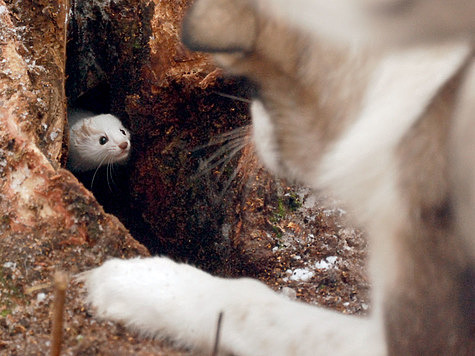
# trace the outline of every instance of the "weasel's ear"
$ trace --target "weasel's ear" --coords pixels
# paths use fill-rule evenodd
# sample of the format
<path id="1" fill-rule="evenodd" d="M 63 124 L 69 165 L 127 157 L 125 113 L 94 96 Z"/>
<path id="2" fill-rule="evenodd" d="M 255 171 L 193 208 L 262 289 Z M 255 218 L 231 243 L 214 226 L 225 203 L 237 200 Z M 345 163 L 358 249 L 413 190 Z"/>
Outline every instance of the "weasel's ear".
<path id="1" fill-rule="evenodd" d="M 87 118 L 83 120 L 82 124 L 76 131 L 77 134 L 80 135 L 78 134 L 85 136 L 92 134 L 91 125 L 92 127 L 92 120 L 89 118 Z"/>
<path id="2" fill-rule="evenodd" d="M 197 0 L 189 10 L 184 20 L 182 30 L 182 38 L 183 42 L 189 49 L 193 50 L 211 52 L 243 52 L 250 51 L 253 47 L 256 35 L 257 23 L 256 8 L 249 3 L 249 0 Z"/>

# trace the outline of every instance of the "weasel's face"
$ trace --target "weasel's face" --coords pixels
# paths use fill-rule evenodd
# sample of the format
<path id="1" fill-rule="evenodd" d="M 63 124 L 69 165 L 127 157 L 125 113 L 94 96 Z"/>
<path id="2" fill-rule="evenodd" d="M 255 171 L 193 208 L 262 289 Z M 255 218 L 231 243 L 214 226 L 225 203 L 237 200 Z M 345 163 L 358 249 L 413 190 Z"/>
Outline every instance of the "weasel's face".
<path id="1" fill-rule="evenodd" d="M 94 169 L 102 165 L 117 163 L 125 163 L 129 157 L 131 145 L 130 140 L 130 133 L 122 124 L 118 118 L 109 114 L 103 114 L 84 119 L 81 125 L 77 128 L 73 128 L 71 140 L 72 142 L 71 153 L 77 156 L 75 161 L 80 163 L 82 170 Z"/>
<path id="2" fill-rule="evenodd" d="M 95 156 L 96 160 L 104 160 L 104 163 L 124 163 L 129 156 L 130 148 L 130 135 L 128 131 L 116 117 L 112 115 L 107 114 L 105 115 L 99 115 L 89 119 L 90 133 L 88 141 L 92 150 L 94 150 L 96 154 Z"/>

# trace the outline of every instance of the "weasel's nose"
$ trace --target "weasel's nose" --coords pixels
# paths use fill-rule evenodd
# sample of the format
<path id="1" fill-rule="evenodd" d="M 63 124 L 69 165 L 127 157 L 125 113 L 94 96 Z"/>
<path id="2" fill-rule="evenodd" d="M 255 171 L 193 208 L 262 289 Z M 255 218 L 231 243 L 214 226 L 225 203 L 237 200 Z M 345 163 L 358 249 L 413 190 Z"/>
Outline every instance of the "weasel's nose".
<path id="1" fill-rule="evenodd" d="M 127 149 L 128 145 L 128 142 L 124 142 L 126 141 L 123 142 L 118 146 L 123 150 Z"/>

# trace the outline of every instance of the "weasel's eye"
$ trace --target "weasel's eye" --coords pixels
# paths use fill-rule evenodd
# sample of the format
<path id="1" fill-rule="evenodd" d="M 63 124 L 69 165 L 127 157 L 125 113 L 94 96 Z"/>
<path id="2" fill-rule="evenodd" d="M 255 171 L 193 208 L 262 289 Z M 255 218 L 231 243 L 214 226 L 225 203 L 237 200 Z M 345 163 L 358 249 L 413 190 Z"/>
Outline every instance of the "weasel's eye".
<path id="1" fill-rule="evenodd" d="M 120 131 L 125 137 L 126 135 L 126 133 L 124 129 L 120 129 Z"/>
<path id="2" fill-rule="evenodd" d="M 105 136 L 101 136 L 99 140 L 99 143 L 102 145 L 106 144 L 108 142 L 108 138 Z"/>

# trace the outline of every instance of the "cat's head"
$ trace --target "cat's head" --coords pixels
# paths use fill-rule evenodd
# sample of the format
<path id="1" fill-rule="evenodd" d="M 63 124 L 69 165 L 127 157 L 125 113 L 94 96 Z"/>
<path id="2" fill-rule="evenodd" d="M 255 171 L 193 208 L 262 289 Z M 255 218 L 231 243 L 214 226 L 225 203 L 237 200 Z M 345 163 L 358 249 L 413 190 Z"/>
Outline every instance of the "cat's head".
<path id="1" fill-rule="evenodd" d="M 474 39 L 475 33 L 475 2 L 470 0 L 320 0 L 259 0 L 268 11 L 284 17 L 298 26 L 318 33 L 335 41 L 355 41 L 375 44 L 382 49 L 418 44 L 425 42 L 434 42 L 465 38 Z"/>
<path id="2" fill-rule="evenodd" d="M 117 117 L 109 114 L 103 114 L 83 119 L 77 127 L 73 127 L 71 133 L 71 154 L 76 156 L 74 161 L 77 163 L 77 169 L 82 170 L 96 169 L 98 166 L 115 163 L 125 163 L 129 157 L 131 147 L 129 131 L 125 128 Z"/>
<path id="3" fill-rule="evenodd" d="M 331 141 L 341 133 L 347 123 L 348 113 L 357 110 L 364 89 L 356 76 L 365 74 L 366 62 L 356 55 L 348 55 L 347 50 L 330 45 L 294 28 L 283 20 L 273 18 L 260 8 L 261 2 L 246 0 L 197 0 L 185 18 L 183 26 L 183 41 L 191 49 L 213 53 L 217 63 L 230 73 L 248 78 L 256 87 L 257 95 L 251 106 L 254 141 L 258 155 L 271 170 L 281 175 L 296 179 L 310 185 L 314 182 L 318 161 Z"/>

